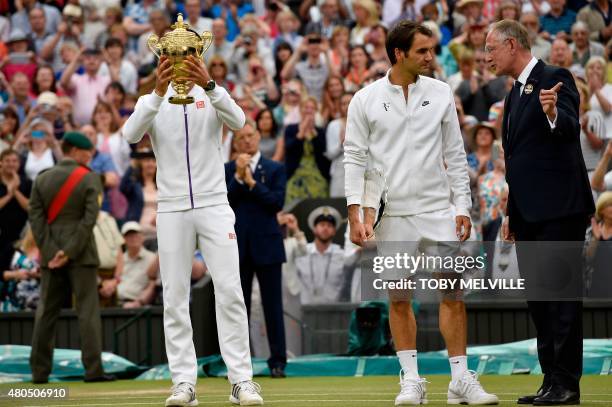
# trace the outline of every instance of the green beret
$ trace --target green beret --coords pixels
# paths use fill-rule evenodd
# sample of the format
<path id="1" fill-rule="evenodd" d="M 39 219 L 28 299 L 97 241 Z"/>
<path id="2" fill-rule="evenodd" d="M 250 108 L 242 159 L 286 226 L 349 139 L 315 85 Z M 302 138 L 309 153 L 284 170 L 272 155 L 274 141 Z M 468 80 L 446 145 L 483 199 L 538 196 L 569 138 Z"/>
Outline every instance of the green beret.
<path id="1" fill-rule="evenodd" d="M 85 150 L 89 150 L 94 148 L 94 146 L 90 140 L 83 134 L 79 132 L 74 131 L 70 131 L 65 133 L 62 140 L 67 143 L 77 148 Z"/>

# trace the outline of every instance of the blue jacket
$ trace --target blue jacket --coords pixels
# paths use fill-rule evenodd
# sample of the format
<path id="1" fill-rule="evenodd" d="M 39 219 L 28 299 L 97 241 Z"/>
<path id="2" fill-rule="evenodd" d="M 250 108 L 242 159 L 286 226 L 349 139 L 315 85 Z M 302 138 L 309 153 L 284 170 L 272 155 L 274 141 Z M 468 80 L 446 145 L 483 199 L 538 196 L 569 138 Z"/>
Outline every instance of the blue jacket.
<path id="1" fill-rule="evenodd" d="M 256 181 L 255 187 L 251 190 L 244 184 L 240 184 L 235 177 L 236 167 L 235 160 L 225 164 L 226 179 L 229 203 L 236 215 L 236 222 L 235 226 L 241 262 L 248 260 L 257 265 L 265 265 L 282 263 L 286 261 L 282 234 L 275 215 L 282 209 L 285 197 L 286 181 L 285 166 L 261 156 L 253 176 Z"/>
<path id="2" fill-rule="evenodd" d="M 144 199 L 143 186 L 136 178 L 134 172 L 134 168 L 130 166 L 122 178 L 120 184 L 120 190 L 126 198 L 129 204 L 125 219 L 125 222 L 130 221 L 134 221 L 139 222 L 141 217 L 144 206 Z"/>

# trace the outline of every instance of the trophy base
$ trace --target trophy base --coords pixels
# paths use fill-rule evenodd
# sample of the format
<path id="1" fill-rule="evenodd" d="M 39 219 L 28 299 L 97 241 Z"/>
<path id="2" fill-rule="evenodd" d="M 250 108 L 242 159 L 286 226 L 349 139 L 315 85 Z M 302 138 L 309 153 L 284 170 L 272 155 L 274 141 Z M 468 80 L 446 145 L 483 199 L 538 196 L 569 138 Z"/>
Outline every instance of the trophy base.
<path id="1" fill-rule="evenodd" d="M 176 95 L 169 98 L 169 103 L 174 104 L 180 105 L 184 105 L 194 103 L 194 99 L 193 96 L 185 95 Z"/>

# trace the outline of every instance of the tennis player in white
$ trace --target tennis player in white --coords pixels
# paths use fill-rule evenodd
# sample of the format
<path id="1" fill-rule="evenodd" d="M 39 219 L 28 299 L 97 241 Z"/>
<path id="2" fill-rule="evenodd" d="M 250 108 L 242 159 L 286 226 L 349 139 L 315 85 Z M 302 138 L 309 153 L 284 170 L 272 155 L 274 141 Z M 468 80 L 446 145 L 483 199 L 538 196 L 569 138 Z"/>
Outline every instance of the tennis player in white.
<path id="1" fill-rule="evenodd" d="M 344 147 L 345 185 L 352 242 L 361 246 L 372 234 L 372 216 L 366 216 L 363 224 L 360 218 L 366 169 L 383 169 L 388 189 L 385 213 L 376 232 L 376 241 L 415 242 L 426 240 L 445 242 L 467 240 L 470 234 L 471 224 L 469 213 L 471 202 L 466 158 L 452 91 L 447 84 L 424 75 L 429 72 L 434 53 L 434 42 L 430 29 L 411 21 L 401 21 L 388 34 L 386 48 L 392 66 L 387 75 L 357 92 L 349 107 Z M 466 343 L 467 337 L 465 305 L 462 301 L 445 297 L 440 304 L 440 329 L 447 346 L 452 377 L 448 390 L 448 404 L 498 404 L 497 396 L 485 392 L 478 380 L 476 373 L 467 369 Z M 417 367 L 416 324 L 410 301 L 392 299 L 390 303 L 390 326 L 402 370 L 400 374 L 401 389 L 394 405 L 415 405 L 427 403 L 425 381 L 419 376 Z"/>
<path id="2" fill-rule="evenodd" d="M 189 92 L 196 102 L 186 105 L 169 104 L 168 98 L 176 93 L 169 86 L 173 68 L 170 60 L 162 56 L 158 67 L 156 89 L 150 94 L 140 97 L 133 113 L 126 122 L 122 130 L 123 137 L 130 143 L 137 143 L 147 132 L 151 139 L 157 162 L 158 211 L 157 220 L 158 249 L 163 290 L 165 343 L 173 384 L 172 395 L 166 400 L 166 406 L 194 406 L 198 404 L 194 388 L 197 376 L 197 365 L 189 312 L 190 280 L 193 255 L 197 245 L 203 253 L 215 287 L 216 313 L 220 350 L 228 371 L 228 377 L 232 386 L 230 402 L 242 405 L 263 405 L 259 386 L 252 381 L 252 369 L 249 345 L 247 316 L 240 281 L 237 241 L 234 229 L 235 217 L 228 203 L 223 159 L 222 134 L 223 123 L 233 129 L 241 129 L 245 122 L 245 115 L 226 91 L 212 81 L 203 62 L 191 56 L 186 59 L 187 71 L 186 79 L 193 84 Z"/>

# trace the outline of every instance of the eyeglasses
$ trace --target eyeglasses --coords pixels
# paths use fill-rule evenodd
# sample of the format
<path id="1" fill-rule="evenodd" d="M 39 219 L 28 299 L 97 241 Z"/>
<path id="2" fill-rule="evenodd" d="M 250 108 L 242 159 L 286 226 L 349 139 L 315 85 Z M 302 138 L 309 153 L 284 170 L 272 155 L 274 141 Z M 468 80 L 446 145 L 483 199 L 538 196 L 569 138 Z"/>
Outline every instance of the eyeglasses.
<path id="1" fill-rule="evenodd" d="M 493 47 L 485 46 L 485 53 L 493 53 L 499 48 L 497 47 Z M 502 46 L 504 44 L 511 39 L 507 38 L 501 41 Z"/>

